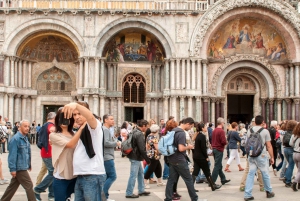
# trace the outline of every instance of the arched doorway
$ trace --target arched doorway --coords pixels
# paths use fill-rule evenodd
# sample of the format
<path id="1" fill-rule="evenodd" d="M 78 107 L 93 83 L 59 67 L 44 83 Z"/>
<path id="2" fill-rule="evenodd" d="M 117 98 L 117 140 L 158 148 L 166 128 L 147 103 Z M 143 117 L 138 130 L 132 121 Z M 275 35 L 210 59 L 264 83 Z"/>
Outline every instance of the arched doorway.
<path id="1" fill-rule="evenodd" d="M 124 78 L 122 88 L 123 86 L 123 100 L 125 108 L 125 121 L 136 122 L 144 117 L 144 109 L 146 90 L 145 92 L 146 87 L 145 80 L 141 75 L 137 74 L 129 74 Z"/>

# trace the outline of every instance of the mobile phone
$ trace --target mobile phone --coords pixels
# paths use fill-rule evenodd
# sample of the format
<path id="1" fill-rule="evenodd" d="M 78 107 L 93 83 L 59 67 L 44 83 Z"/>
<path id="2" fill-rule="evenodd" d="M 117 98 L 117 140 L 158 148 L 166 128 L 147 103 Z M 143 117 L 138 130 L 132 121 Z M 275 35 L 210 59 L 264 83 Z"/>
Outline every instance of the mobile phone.
<path id="1" fill-rule="evenodd" d="M 59 125 L 69 125 L 70 123 L 70 119 L 64 118 L 64 113 L 62 113 L 64 112 L 60 113 L 59 118 Z"/>

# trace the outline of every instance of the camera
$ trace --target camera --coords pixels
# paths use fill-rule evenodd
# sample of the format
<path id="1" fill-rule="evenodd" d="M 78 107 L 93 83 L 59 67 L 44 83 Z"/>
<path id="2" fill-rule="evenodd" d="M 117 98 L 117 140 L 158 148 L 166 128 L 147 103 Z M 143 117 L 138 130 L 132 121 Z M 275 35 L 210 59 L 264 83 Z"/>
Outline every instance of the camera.
<path id="1" fill-rule="evenodd" d="M 62 113 L 64 112 L 60 113 L 59 118 L 59 125 L 70 125 L 70 119 L 64 118 L 64 113 Z"/>

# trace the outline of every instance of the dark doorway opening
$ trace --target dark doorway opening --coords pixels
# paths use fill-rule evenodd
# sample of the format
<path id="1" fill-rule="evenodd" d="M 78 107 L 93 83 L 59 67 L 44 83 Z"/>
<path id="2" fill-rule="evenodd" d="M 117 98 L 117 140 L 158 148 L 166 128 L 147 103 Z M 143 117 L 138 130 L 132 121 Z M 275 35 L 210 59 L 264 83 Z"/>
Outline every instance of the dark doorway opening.
<path id="1" fill-rule="evenodd" d="M 137 123 L 139 119 L 140 120 L 143 119 L 144 115 L 144 108 L 142 107 L 125 107 L 125 121 L 127 121 Z"/>
<path id="2" fill-rule="evenodd" d="M 47 120 L 47 116 L 49 112 L 54 112 L 56 113 L 60 107 L 63 107 L 63 105 L 59 106 L 61 105 L 44 105 L 44 111 L 43 122 L 45 123 Z"/>
<path id="3" fill-rule="evenodd" d="M 246 123 L 246 122 L 250 123 L 253 117 L 253 107 L 254 95 L 228 95 L 227 98 L 227 104 L 228 114 L 227 118 L 229 122 L 230 123 L 235 122 L 239 123 L 238 122 Z"/>

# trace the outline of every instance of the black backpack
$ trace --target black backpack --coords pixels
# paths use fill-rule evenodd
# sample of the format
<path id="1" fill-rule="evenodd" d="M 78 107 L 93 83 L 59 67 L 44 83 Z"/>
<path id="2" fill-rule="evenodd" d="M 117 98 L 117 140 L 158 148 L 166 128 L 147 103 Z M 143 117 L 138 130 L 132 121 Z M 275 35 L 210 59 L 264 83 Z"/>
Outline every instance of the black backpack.
<path id="1" fill-rule="evenodd" d="M 264 148 L 264 145 L 261 143 L 263 142 L 261 137 L 260 134 L 260 132 L 265 128 L 261 128 L 256 132 L 255 133 L 252 127 L 250 130 L 251 133 L 246 142 L 246 143 L 245 147 L 247 155 L 251 157 L 258 157 L 262 152 Z"/>
<path id="2" fill-rule="evenodd" d="M 283 142 L 282 142 L 285 147 L 291 147 L 289 144 L 290 140 L 292 136 L 293 135 L 291 131 L 287 131 L 284 136 L 283 138 Z"/>
<path id="3" fill-rule="evenodd" d="M 49 135 L 48 137 L 48 126 L 49 124 L 53 124 L 54 123 L 48 122 L 44 124 L 41 128 L 38 133 L 38 140 L 37 144 L 38 148 L 42 149 L 43 146 L 48 152 Z"/>

